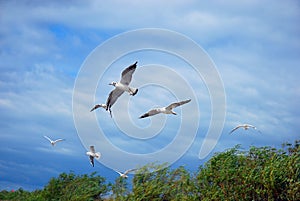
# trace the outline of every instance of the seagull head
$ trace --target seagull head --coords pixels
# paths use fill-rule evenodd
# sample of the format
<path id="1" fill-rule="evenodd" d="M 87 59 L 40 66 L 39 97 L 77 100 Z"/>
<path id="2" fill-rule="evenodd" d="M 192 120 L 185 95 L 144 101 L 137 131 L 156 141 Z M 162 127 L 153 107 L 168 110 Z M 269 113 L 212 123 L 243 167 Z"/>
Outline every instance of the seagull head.
<path id="1" fill-rule="evenodd" d="M 113 82 L 109 83 L 109 85 L 116 86 L 117 83 L 116 82 Z"/>

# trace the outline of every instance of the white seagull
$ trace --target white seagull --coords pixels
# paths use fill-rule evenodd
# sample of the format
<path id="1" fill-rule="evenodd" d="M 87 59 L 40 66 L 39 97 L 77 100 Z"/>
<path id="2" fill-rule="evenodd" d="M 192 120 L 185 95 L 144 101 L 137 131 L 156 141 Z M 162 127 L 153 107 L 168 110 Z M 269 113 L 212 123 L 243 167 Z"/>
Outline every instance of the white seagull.
<path id="1" fill-rule="evenodd" d="M 128 178 L 128 173 L 135 171 L 137 169 L 131 169 L 127 170 L 123 173 L 120 172 L 116 170 L 114 171 L 117 172 L 120 176 L 120 177 L 124 178 Z"/>
<path id="2" fill-rule="evenodd" d="M 61 139 L 53 140 L 48 137 L 49 136 L 44 136 L 44 138 L 45 138 L 50 142 L 53 147 L 57 142 L 63 141 L 66 139 Z"/>
<path id="3" fill-rule="evenodd" d="M 249 124 L 241 124 L 237 126 L 231 130 L 229 134 L 230 134 L 240 128 L 244 128 L 246 130 L 250 129 L 248 128 L 252 128 L 256 130 L 258 129 L 254 126 Z M 259 129 L 258 131 L 260 132 Z"/>
<path id="4" fill-rule="evenodd" d="M 173 111 L 172 110 L 177 107 L 187 103 L 191 101 L 191 99 L 187 99 L 189 100 L 186 100 L 178 102 L 173 103 L 166 107 L 158 108 L 153 109 L 144 114 L 139 117 L 139 118 L 143 118 L 155 115 L 161 113 L 168 114 L 172 114 L 176 115 L 177 114 Z"/>
<path id="5" fill-rule="evenodd" d="M 106 110 L 110 110 L 109 111 L 111 115 L 111 108 L 112 106 L 122 94 L 126 91 L 131 95 L 134 96 L 138 91 L 138 89 L 136 88 L 130 87 L 129 84 L 131 82 L 133 73 L 134 73 L 137 66 L 137 62 L 135 62 L 135 63 L 131 65 L 124 70 L 123 71 L 121 75 L 121 80 L 118 82 L 112 82 L 108 85 L 112 85 L 116 88 L 115 89 L 111 91 L 107 100 L 106 105 Z"/>
<path id="6" fill-rule="evenodd" d="M 94 146 L 90 146 L 90 151 L 86 152 L 86 155 L 88 155 L 90 160 L 91 165 L 94 167 L 94 158 L 100 159 L 99 158 L 101 157 L 101 153 L 99 152 L 95 152 L 95 150 Z"/>

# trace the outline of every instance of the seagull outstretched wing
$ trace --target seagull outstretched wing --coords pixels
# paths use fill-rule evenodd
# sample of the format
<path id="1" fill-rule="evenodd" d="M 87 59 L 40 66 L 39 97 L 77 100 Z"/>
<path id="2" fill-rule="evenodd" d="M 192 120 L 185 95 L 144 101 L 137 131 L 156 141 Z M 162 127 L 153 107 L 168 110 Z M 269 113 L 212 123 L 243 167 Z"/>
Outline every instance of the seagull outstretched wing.
<path id="1" fill-rule="evenodd" d="M 110 110 L 110 109 L 112 106 L 117 100 L 117 99 L 125 92 L 117 88 L 115 88 L 115 89 L 111 91 L 108 98 L 106 103 L 107 107 L 106 110 Z"/>
<path id="2" fill-rule="evenodd" d="M 124 174 L 126 175 L 131 172 L 135 171 L 137 169 L 129 169 L 125 171 Z"/>
<path id="3" fill-rule="evenodd" d="M 231 130 L 229 134 L 233 133 L 234 131 L 242 127 L 242 125 L 239 125 L 237 126 Z"/>
<path id="4" fill-rule="evenodd" d="M 257 129 L 255 126 L 248 124 L 245 126 L 251 127 L 249 128 Z"/>
<path id="5" fill-rule="evenodd" d="M 159 109 L 153 109 L 144 114 L 139 117 L 140 118 L 144 118 L 158 114 L 161 112 Z"/>
<path id="6" fill-rule="evenodd" d="M 116 170 L 113 170 L 121 176 L 124 174 Z"/>
<path id="7" fill-rule="evenodd" d="M 137 66 L 136 64 L 138 63 L 136 61 L 135 63 L 131 65 L 124 70 L 123 71 L 121 77 L 121 81 L 120 81 L 122 84 L 129 85 L 130 81 L 131 83 L 133 73 L 134 73 Z"/>
<path id="8" fill-rule="evenodd" d="M 180 102 L 173 103 L 166 107 L 167 110 L 171 110 L 177 107 L 187 103 L 191 101 L 191 99 L 187 99 L 189 100 L 180 101 Z"/>
<path id="9" fill-rule="evenodd" d="M 44 136 L 44 138 L 46 138 L 51 144 L 52 141 L 48 136 Z"/>
<path id="10" fill-rule="evenodd" d="M 105 110 L 106 108 L 106 104 L 96 104 L 90 111 L 90 112 L 94 111 L 94 110 L 99 108 L 100 107 L 104 108 Z"/>
<path id="11" fill-rule="evenodd" d="M 54 143 L 61 142 L 59 141 L 64 141 L 66 139 L 58 139 L 54 141 Z"/>

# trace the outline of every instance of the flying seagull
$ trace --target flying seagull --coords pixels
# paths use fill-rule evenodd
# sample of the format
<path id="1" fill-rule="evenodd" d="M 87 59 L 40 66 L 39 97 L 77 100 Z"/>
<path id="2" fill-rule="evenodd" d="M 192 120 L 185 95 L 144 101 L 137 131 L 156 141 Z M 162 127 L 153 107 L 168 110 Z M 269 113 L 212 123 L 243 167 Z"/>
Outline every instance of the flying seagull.
<path id="1" fill-rule="evenodd" d="M 120 172 L 116 170 L 114 171 L 117 172 L 120 176 L 120 177 L 124 178 L 128 178 L 128 173 L 135 171 L 137 169 L 131 169 L 127 170 L 123 173 Z"/>
<path id="2" fill-rule="evenodd" d="M 45 138 L 50 142 L 53 147 L 57 142 L 63 141 L 66 139 L 61 139 L 53 140 L 48 137 L 49 136 L 44 136 L 44 138 Z"/>
<path id="3" fill-rule="evenodd" d="M 250 129 L 248 128 L 252 128 L 256 130 L 258 129 L 254 126 L 249 124 L 241 124 L 237 126 L 231 130 L 229 134 L 230 134 L 240 128 L 244 128 L 246 130 Z"/>
<path id="4" fill-rule="evenodd" d="M 111 115 L 111 108 L 112 106 L 122 94 L 126 91 L 131 95 L 134 96 L 138 91 L 138 89 L 136 88 L 130 87 L 129 84 L 131 82 L 132 78 L 132 76 L 137 66 L 137 62 L 135 62 L 135 63 L 131 65 L 124 70 L 123 71 L 121 75 L 121 80 L 118 82 L 112 82 L 108 85 L 111 85 L 115 87 L 115 89 L 111 91 L 107 100 L 106 105 L 106 110 L 110 110 L 109 111 Z"/>
<path id="5" fill-rule="evenodd" d="M 94 158 L 100 159 L 99 158 L 101 157 L 101 153 L 97 152 L 95 152 L 95 150 L 94 146 L 90 146 L 90 151 L 86 152 L 86 155 L 88 155 L 90 160 L 91 165 L 94 167 Z"/>
<path id="6" fill-rule="evenodd" d="M 168 114 L 172 114 L 176 115 L 177 114 L 173 111 L 172 110 L 177 107 L 187 103 L 191 101 L 191 99 L 187 99 L 189 100 L 186 100 L 178 102 L 173 103 L 166 107 L 158 108 L 153 109 L 144 114 L 139 117 L 140 118 L 144 118 L 155 115 L 161 113 Z"/>

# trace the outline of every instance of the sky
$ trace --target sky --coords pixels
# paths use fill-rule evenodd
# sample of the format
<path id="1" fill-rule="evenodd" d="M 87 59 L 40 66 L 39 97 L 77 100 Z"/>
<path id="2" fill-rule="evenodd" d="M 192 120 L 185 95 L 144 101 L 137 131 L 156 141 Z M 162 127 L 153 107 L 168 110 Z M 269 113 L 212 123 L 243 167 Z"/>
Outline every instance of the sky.
<path id="1" fill-rule="evenodd" d="M 88 174 L 95 171 L 112 183 L 118 176 L 113 169 L 123 171 L 129 168 L 138 167 L 153 161 L 168 162 L 174 167 L 182 165 L 193 172 L 214 154 L 240 144 L 244 150 L 252 146 L 269 146 L 280 148 L 282 143 L 296 141 L 300 136 L 300 111 L 299 107 L 300 93 L 299 79 L 300 69 L 300 18 L 300 4 L 297 0 L 277 1 L 266 0 L 260 1 L 215 0 L 210 2 L 193 0 L 181 1 L 100 1 L 93 0 L 83 1 L 36 1 L 32 0 L 16 1 L 0 1 L 0 174 L 0 189 L 8 190 L 21 188 L 31 190 L 43 188 L 52 177 L 57 177 L 60 173 L 73 171 L 77 174 Z M 101 108 L 91 113 L 90 109 L 97 103 L 105 103 L 109 93 L 114 88 L 107 83 L 120 80 L 121 71 L 138 60 L 131 84 L 140 90 L 134 97 L 124 93 L 112 107 L 113 118 Z M 148 119 L 137 119 L 140 115 L 154 107 L 166 106 L 171 103 L 192 98 L 190 103 L 175 109 L 177 115 L 158 115 Z M 102 155 L 92 168 L 85 153 L 92 144 Z M 229 136 L 230 130 L 240 123 L 254 124 L 260 130 L 238 130 Z M 43 135 L 66 140 L 52 147 Z"/>

